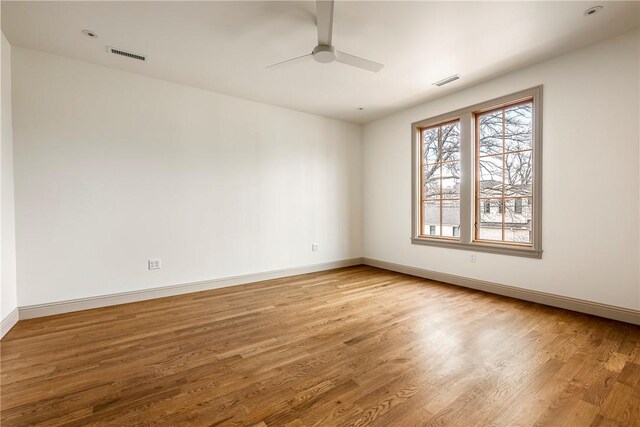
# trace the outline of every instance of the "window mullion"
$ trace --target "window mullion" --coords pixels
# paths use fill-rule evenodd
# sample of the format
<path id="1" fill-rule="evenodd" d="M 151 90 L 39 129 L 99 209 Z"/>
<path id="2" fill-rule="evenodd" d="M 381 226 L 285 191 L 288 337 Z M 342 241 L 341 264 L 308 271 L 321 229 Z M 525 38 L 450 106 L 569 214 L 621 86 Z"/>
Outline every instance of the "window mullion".
<path id="1" fill-rule="evenodd" d="M 502 209 L 501 240 L 505 242 L 505 224 L 506 212 L 505 189 L 505 177 L 507 169 L 506 170 L 505 137 L 505 110 L 503 107 L 502 112 L 502 182 L 501 197 Z"/>
<path id="2" fill-rule="evenodd" d="M 443 166 L 442 162 L 443 158 L 443 151 L 442 130 L 442 126 L 438 128 L 438 136 L 439 140 L 438 145 L 438 167 L 440 172 L 439 183 L 439 215 L 440 219 L 439 224 L 439 234 L 442 238 L 443 220 L 442 216 L 443 214 L 443 181 L 442 177 L 443 171 Z"/>
<path id="3" fill-rule="evenodd" d="M 474 151 L 473 120 L 472 114 L 469 112 L 460 116 L 460 171 L 461 175 L 460 180 L 460 241 L 463 243 L 471 243 L 474 230 L 474 219 L 473 210 L 475 205 L 474 194 L 475 171 L 474 168 Z"/>

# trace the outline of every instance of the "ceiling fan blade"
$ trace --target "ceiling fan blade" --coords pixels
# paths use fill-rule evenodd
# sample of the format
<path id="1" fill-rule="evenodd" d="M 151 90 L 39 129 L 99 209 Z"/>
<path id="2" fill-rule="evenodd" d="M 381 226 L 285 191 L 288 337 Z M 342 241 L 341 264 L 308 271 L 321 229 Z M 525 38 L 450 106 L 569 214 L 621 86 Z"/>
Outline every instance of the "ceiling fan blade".
<path id="1" fill-rule="evenodd" d="M 316 18 L 318 37 L 318 45 L 331 46 L 332 44 L 332 35 L 333 19 L 334 1 L 332 0 L 316 0 Z"/>
<path id="2" fill-rule="evenodd" d="M 314 56 L 311 54 L 307 54 L 301 56 L 290 59 L 270 65 L 266 67 L 268 69 L 287 64 L 291 64 L 304 61 L 305 60 L 309 58 L 312 58 Z"/>
<path id="3" fill-rule="evenodd" d="M 379 63 L 362 58 L 342 52 L 336 50 L 336 61 L 344 64 L 360 68 L 369 71 L 373 72 L 377 72 L 381 70 L 385 65 Z"/>

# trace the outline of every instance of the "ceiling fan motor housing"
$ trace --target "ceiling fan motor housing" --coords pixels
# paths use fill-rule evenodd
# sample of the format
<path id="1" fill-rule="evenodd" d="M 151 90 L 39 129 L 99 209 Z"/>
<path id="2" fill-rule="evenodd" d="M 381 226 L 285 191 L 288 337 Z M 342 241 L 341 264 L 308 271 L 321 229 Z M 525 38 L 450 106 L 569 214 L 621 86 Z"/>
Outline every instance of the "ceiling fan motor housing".
<path id="1" fill-rule="evenodd" d="M 313 57 L 317 62 L 322 63 L 329 63 L 335 61 L 336 57 L 335 49 L 333 46 L 319 45 L 314 48 L 312 53 Z"/>

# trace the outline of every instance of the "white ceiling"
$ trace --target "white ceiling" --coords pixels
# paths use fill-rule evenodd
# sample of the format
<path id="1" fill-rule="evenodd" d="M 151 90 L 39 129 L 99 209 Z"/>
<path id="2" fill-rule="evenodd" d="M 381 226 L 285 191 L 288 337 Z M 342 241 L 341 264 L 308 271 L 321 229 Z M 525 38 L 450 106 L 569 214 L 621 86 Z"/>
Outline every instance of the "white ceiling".
<path id="1" fill-rule="evenodd" d="M 336 3 L 333 42 L 337 49 L 386 64 L 385 68 L 376 74 L 334 63 L 320 64 L 313 61 L 267 70 L 266 65 L 311 52 L 316 43 L 315 2 L 18 2 L 2 1 L 2 31 L 13 45 L 39 50 L 240 97 L 334 118 L 363 123 L 501 74 L 628 31 L 640 25 L 640 2 L 605 2 L 593 0 L 561 2 L 444 2 L 340 1 Z M 147 63 L 107 54 L 106 45 L 148 55 Z M 433 82 L 456 73 L 461 75 L 461 80 L 440 88 L 432 86 Z M 584 10 L 599 3 L 605 7 L 601 13 L 588 17 L 583 15 Z M 100 37 L 92 39 L 80 35 L 82 29 L 94 30 Z"/>

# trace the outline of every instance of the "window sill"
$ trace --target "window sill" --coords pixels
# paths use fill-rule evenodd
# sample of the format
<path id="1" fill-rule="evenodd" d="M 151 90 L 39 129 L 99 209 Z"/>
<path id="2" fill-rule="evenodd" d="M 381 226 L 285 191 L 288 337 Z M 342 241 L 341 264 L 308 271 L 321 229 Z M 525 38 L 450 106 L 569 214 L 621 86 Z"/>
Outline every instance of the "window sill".
<path id="1" fill-rule="evenodd" d="M 505 245 L 500 245 L 476 242 L 472 243 L 463 243 L 459 241 L 449 240 L 414 237 L 410 240 L 412 244 L 422 245 L 479 252 L 483 252 L 503 255 L 516 256 L 539 259 L 542 259 L 542 250 L 528 247 Z"/>

